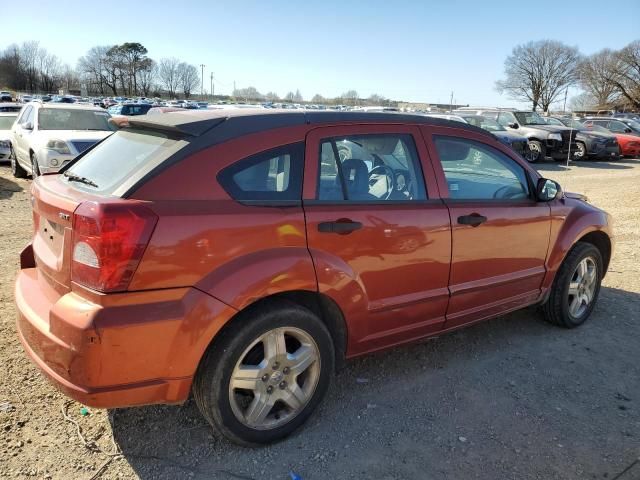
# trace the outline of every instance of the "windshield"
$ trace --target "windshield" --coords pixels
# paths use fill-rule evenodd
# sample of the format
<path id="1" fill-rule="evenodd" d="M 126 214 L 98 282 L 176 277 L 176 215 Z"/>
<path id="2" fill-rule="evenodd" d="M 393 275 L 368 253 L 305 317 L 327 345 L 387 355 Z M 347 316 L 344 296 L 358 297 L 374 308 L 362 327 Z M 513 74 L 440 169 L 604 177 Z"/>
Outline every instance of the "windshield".
<path id="1" fill-rule="evenodd" d="M 0 130 L 10 130 L 14 122 L 17 117 L 17 115 L 2 115 L 4 116 L 0 116 Z"/>
<path id="2" fill-rule="evenodd" d="M 546 123 L 544 119 L 536 112 L 516 112 L 515 115 L 519 123 L 523 125 L 545 125 Z"/>
<path id="3" fill-rule="evenodd" d="M 103 111 L 87 110 L 64 108 L 45 108 L 39 110 L 39 130 L 86 130 L 109 131 L 114 131 L 118 128 L 108 123 L 110 117 L 108 113 Z"/>
<path id="4" fill-rule="evenodd" d="M 463 117 L 466 122 L 472 125 L 477 126 L 491 132 L 502 131 L 506 131 L 506 129 L 495 120 L 484 116 L 476 115 L 471 116 L 465 116 Z"/>
<path id="5" fill-rule="evenodd" d="M 637 132 L 640 132 L 640 123 L 634 120 L 624 120 L 624 123 Z"/>
<path id="6" fill-rule="evenodd" d="M 593 124 L 586 125 L 582 124 L 580 128 L 585 128 L 585 127 L 589 130 L 596 132 L 611 134 L 612 132 L 609 130 L 599 125 Z"/>
<path id="7" fill-rule="evenodd" d="M 563 119 L 562 122 L 563 122 L 565 126 L 575 129 L 584 129 L 585 125 L 574 119 Z"/>
<path id="8" fill-rule="evenodd" d="M 138 174 L 147 172 L 185 146 L 187 142 L 170 138 L 162 133 L 129 129 L 118 131 L 99 144 L 82 157 L 67 170 L 64 174 L 84 177 L 97 186 L 92 186 L 74 182 L 73 186 L 77 188 L 86 189 L 96 193 L 112 194 L 125 182 Z"/>

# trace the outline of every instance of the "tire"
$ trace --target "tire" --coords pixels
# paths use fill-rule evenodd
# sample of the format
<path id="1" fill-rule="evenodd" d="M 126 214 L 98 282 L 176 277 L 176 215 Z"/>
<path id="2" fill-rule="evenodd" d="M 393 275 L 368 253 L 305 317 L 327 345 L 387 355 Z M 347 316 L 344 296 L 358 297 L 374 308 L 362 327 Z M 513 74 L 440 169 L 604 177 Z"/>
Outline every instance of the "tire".
<path id="1" fill-rule="evenodd" d="M 578 242 L 567 255 L 556 275 L 547 301 L 541 306 L 546 320 L 556 325 L 566 328 L 574 328 L 584 323 L 590 315 L 597 302 L 603 273 L 603 260 L 600 251 L 591 243 Z M 588 279 L 592 276 L 586 273 L 582 275 L 592 287 L 591 293 L 586 297 L 581 292 L 586 289 L 577 276 L 579 273 L 578 268 L 584 262 L 594 267 L 592 284 Z M 577 295 L 580 304 L 580 309 L 572 309 Z M 571 296 L 571 290 L 579 293 Z M 590 300 L 585 305 L 585 301 L 589 296 Z M 581 286 L 577 288 L 571 286 L 577 284 Z"/>
<path id="2" fill-rule="evenodd" d="M 204 417 L 229 440 L 247 446 L 269 443 L 280 440 L 291 434 L 306 421 L 321 401 L 329 386 L 334 369 L 335 359 L 333 342 L 327 329 L 318 317 L 309 310 L 296 304 L 284 301 L 277 301 L 251 308 L 239 316 L 210 346 L 202 359 L 194 380 L 193 389 L 195 401 Z M 286 355 L 282 356 L 282 349 L 269 350 L 280 352 L 280 362 L 273 360 L 267 361 L 267 342 L 279 337 L 281 333 L 286 340 Z M 294 373 L 295 363 L 291 356 L 303 351 L 316 352 L 316 359 L 302 369 L 299 374 Z M 268 405 L 261 410 L 257 407 L 252 410 L 265 412 L 264 418 L 251 424 L 252 405 Z M 291 340 L 293 334 L 307 336 L 308 343 L 296 346 L 297 339 Z M 247 369 L 241 377 L 232 375 L 240 367 Z M 297 409 L 289 407 L 292 400 L 300 403 Z M 288 394 L 295 384 L 298 395 Z M 253 356 L 254 360 L 247 364 L 242 362 Z M 282 396 L 289 397 L 286 401 L 281 400 Z"/>
<path id="3" fill-rule="evenodd" d="M 546 149 L 542 142 L 536 140 L 532 140 L 528 142 L 529 146 L 529 151 L 525 158 L 529 163 L 535 163 L 539 161 L 544 161 L 546 154 Z"/>
<path id="4" fill-rule="evenodd" d="M 34 181 L 40 174 L 39 166 L 36 154 L 32 154 L 31 157 L 32 172 L 31 176 Z"/>
<path id="5" fill-rule="evenodd" d="M 10 153 L 10 157 L 11 167 L 12 173 L 15 178 L 27 178 L 27 173 L 25 169 L 19 164 L 13 148 L 11 148 Z"/>
<path id="6" fill-rule="evenodd" d="M 588 159 L 588 155 L 586 145 L 582 142 L 576 142 L 577 151 L 574 154 L 573 159 L 577 161 L 587 160 Z"/>

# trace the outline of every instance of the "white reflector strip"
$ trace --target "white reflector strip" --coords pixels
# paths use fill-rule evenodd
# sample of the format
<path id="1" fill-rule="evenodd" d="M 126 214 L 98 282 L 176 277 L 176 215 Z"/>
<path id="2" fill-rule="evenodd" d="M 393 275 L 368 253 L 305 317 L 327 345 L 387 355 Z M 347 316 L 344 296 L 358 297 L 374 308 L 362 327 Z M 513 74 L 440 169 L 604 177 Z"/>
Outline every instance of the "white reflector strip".
<path id="1" fill-rule="evenodd" d="M 100 266 L 99 261 L 96 254 L 92 248 L 87 243 L 83 242 L 77 242 L 74 248 L 73 255 L 73 261 L 95 268 L 99 268 Z"/>

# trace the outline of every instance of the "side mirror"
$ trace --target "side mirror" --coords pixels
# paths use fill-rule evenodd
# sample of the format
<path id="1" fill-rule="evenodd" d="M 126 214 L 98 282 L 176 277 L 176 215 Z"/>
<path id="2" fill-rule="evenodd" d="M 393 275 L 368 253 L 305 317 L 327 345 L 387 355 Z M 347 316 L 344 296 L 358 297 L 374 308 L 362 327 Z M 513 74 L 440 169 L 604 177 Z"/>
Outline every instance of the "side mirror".
<path id="1" fill-rule="evenodd" d="M 33 126 L 32 122 L 27 122 L 23 124 L 23 128 L 26 130 L 33 130 Z"/>
<path id="2" fill-rule="evenodd" d="M 516 122 L 508 124 L 509 127 L 513 129 L 518 129 L 519 127 L 519 126 Z"/>
<path id="3" fill-rule="evenodd" d="M 559 198 L 562 194 L 562 189 L 560 185 L 556 182 L 550 179 L 540 178 L 537 183 L 536 191 L 536 195 L 538 200 L 543 202 L 547 202 Z"/>

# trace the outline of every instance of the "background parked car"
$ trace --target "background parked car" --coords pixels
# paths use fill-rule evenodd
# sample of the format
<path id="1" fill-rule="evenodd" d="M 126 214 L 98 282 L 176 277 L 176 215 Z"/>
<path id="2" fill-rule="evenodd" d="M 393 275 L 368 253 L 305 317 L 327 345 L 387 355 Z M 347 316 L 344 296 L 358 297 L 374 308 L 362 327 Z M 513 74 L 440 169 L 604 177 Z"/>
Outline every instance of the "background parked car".
<path id="1" fill-rule="evenodd" d="M 607 133 L 615 136 L 620 148 L 621 155 L 627 157 L 640 157 L 640 137 L 624 133 L 618 133 L 612 132 L 590 120 L 586 120 L 583 124 L 590 131 L 601 133 Z"/>
<path id="2" fill-rule="evenodd" d="M 110 114 L 99 108 L 88 105 L 73 105 L 54 103 L 32 102 L 24 106 L 12 127 L 10 139 L 12 148 L 11 163 L 13 175 L 17 177 L 25 177 L 28 173 L 35 177 L 43 173 L 56 172 L 75 157 L 115 131 L 116 127 L 109 123 Z"/>
<path id="3" fill-rule="evenodd" d="M 458 114 L 465 113 L 479 114 L 495 120 L 506 129 L 527 137 L 531 154 L 526 159 L 532 163 L 542 160 L 548 155 L 555 160 L 565 160 L 570 157 L 576 148 L 574 143 L 576 132 L 564 127 L 547 124 L 543 118 L 536 112 L 512 109 L 480 108 L 461 108 L 453 112 Z"/>
<path id="4" fill-rule="evenodd" d="M 544 117 L 547 122 L 552 125 L 557 125 L 566 126 L 574 129 L 578 132 L 576 136 L 576 150 L 572 158 L 578 160 L 592 158 L 604 158 L 613 159 L 618 158 L 621 154 L 619 145 L 616 137 L 612 133 L 590 130 L 582 123 L 574 119 L 565 117 Z"/>
<path id="5" fill-rule="evenodd" d="M 626 118 L 596 117 L 589 117 L 591 116 L 583 118 L 583 123 L 590 122 L 593 124 L 598 125 L 607 129 L 616 134 L 626 134 L 634 136 L 640 136 L 640 123 L 630 119 Z"/>
<path id="6" fill-rule="evenodd" d="M 148 103 L 131 103 L 127 104 L 122 104 L 111 106 L 106 110 L 113 116 L 121 115 L 124 116 L 132 116 L 143 115 L 147 113 L 150 108 L 152 108 L 152 105 Z"/>
<path id="7" fill-rule="evenodd" d="M 12 94 L 8 91 L 0 91 L 0 102 L 12 102 L 13 100 Z"/>
<path id="8" fill-rule="evenodd" d="M 468 123 L 479 127 L 490 132 L 502 142 L 510 147 L 530 162 L 533 160 L 530 157 L 532 153 L 528 145 L 528 141 L 527 137 L 513 131 L 509 131 L 501 125 L 496 120 L 480 115 L 463 115 L 460 116 Z"/>
<path id="9" fill-rule="evenodd" d="M 11 148 L 11 143 L 10 139 L 12 126 L 18 116 L 18 112 L 0 112 L 0 160 L 6 160 L 10 158 Z"/>

